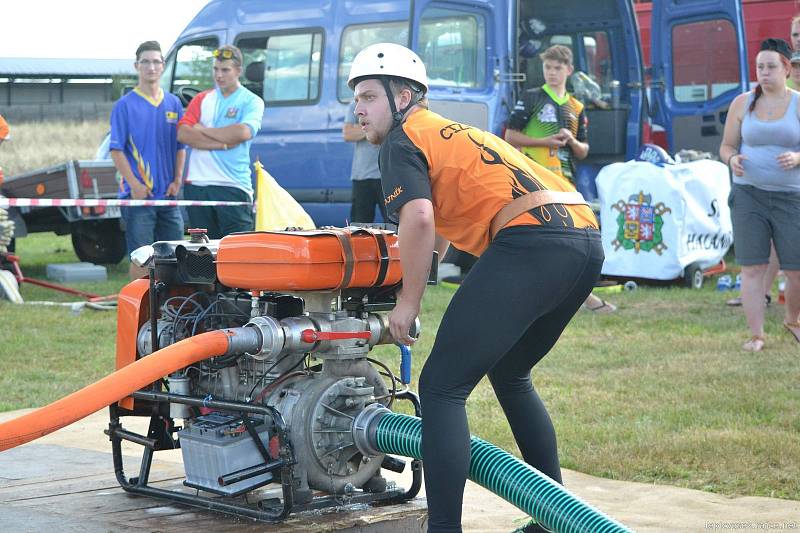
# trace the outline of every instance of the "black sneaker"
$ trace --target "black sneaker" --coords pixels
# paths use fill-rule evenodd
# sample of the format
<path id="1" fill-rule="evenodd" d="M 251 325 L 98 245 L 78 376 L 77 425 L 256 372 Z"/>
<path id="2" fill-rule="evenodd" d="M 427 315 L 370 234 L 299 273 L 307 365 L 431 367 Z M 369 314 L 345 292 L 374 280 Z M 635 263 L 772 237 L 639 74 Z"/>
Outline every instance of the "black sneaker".
<path id="1" fill-rule="evenodd" d="M 444 283 L 448 283 L 456 285 L 461 285 L 463 281 L 466 276 L 465 274 L 458 274 L 460 275 L 446 277 L 441 280 Z"/>

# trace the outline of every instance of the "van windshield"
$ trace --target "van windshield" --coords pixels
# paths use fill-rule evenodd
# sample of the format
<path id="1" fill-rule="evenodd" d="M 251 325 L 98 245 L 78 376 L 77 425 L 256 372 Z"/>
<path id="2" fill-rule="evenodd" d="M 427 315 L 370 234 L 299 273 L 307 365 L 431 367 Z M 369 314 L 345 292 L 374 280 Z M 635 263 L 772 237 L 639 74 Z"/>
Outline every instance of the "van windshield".
<path id="1" fill-rule="evenodd" d="M 172 92 L 178 92 L 183 88 L 197 92 L 214 87 L 212 68 L 212 52 L 217 48 L 218 42 L 214 37 L 182 44 L 175 55 L 175 66 L 172 84 Z M 172 57 L 167 60 L 167 73 L 171 67 Z"/>

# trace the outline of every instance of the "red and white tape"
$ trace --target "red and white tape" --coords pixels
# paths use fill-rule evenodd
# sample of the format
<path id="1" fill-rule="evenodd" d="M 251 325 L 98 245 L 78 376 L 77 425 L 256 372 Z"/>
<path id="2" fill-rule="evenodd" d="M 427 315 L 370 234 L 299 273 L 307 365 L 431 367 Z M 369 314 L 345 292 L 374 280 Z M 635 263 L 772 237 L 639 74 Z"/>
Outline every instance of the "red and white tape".
<path id="1" fill-rule="evenodd" d="M 174 207 L 181 206 L 230 206 L 251 205 L 250 202 L 214 201 L 170 200 L 104 199 L 64 199 L 8 198 L 0 197 L 0 207 L 95 207 L 102 206 L 106 207 L 115 206 L 135 207 L 142 206 Z"/>

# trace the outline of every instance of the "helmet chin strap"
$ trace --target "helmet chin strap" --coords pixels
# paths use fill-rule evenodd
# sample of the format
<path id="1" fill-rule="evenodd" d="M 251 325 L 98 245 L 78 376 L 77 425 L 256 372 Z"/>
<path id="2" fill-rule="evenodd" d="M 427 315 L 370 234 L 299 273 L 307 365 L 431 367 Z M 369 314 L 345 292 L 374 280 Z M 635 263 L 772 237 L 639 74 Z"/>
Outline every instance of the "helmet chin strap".
<path id="1" fill-rule="evenodd" d="M 385 75 L 380 77 L 388 99 L 393 121 L 391 129 L 392 129 L 400 124 L 408 110 L 419 102 L 420 96 L 412 91 L 412 97 L 408 105 L 404 108 L 398 111 L 395 103 L 388 76 Z"/>

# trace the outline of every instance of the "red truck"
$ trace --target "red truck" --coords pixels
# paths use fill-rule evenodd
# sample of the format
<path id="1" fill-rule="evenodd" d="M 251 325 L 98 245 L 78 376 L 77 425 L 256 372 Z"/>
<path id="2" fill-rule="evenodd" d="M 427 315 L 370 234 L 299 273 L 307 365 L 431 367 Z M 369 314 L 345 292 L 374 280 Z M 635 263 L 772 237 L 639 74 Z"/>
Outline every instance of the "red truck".
<path id="1" fill-rule="evenodd" d="M 770 37 L 783 38 L 789 42 L 790 22 L 793 17 L 800 14 L 800 0 L 741 0 L 746 36 L 747 53 L 751 83 L 756 80 L 753 60 L 758 50 L 761 41 Z M 652 3 L 648 0 L 634 0 L 636 16 L 638 21 L 644 60 L 646 66 L 650 65 L 650 50 L 652 19 Z M 714 43 L 709 39 L 707 43 L 687 43 L 682 47 L 687 53 L 686 63 L 691 63 L 690 57 L 699 57 L 696 51 Z M 730 67 L 736 69 L 735 58 Z"/>

